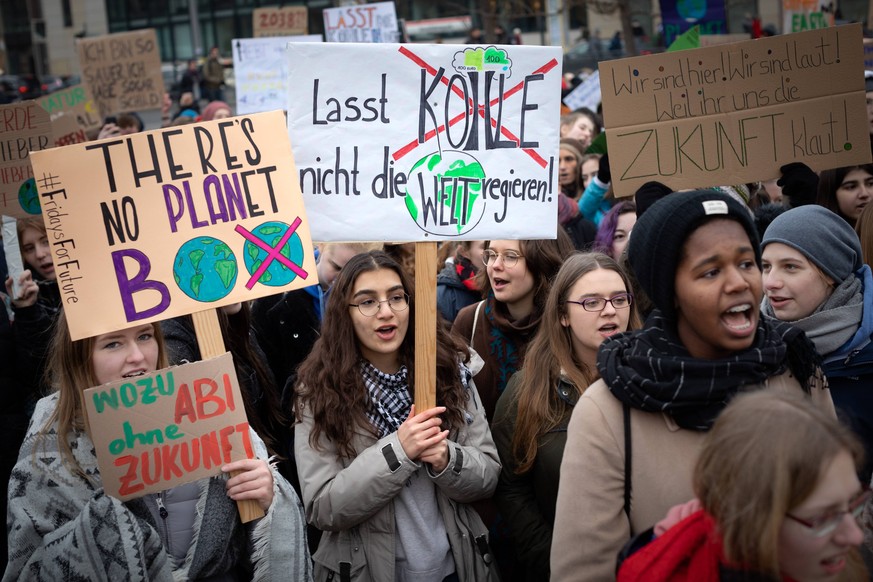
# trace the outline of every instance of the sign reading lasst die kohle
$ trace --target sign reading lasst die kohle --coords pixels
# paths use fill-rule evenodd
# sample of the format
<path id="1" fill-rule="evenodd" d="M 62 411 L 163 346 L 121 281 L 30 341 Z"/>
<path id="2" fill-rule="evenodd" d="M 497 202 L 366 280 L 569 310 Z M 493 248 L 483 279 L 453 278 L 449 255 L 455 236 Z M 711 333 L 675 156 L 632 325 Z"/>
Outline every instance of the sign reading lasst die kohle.
<path id="1" fill-rule="evenodd" d="M 325 41 L 330 42 L 361 43 L 393 43 L 399 40 L 398 22 L 396 17 L 395 4 L 391 2 L 378 2 L 364 5 L 348 6 L 333 8 L 325 8 L 323 12 L 325 35 Z"/>
<path id="2" fill-rule="evenodd" d="M 0 107 L 0 214 L 20 218 L 39 215 L 40 207 L 30 159 L 30 152 L 54 147 L 54 136 L 49 114 L 35 101 L 25 101 Z"/>
<path id="3" fill-rule="evenodd" d="M 223 464 L 256 456 L 231 355 L 227 353 L 216 358 L 187 364 L 84 390 L 84 397 L 89 433 L 94 443 L 103 487 L 108 494 L 123 501 L 219 474 Z"/>
<path id="4" fill-rule="evenodd" d="M 277 111 L 164 129 L 33 153 L 34 172 L 56 272 L 59 289 L 73 339 L 80 339 L 145 322 L 153 322 L 314 284 L 317 278 L 309 231 L 282 112 Z"/>
<path id="5" fill-rule="evenodd" d="M 856 24 L 719 46 L 600 63 L 600 79 L 605 123 L 609 144 L 613 188 L 618 196 L 630 196 L 644 183 L 656 179 L 675 189 L 715 186 L 774 178 L 782 165 L 800 160 L 816 170 L 871 162 L 871 156 L 865 99 L 861 27 Z"/>
<path id="6" fill-rule="evenodd" d="M 76 44 L 83 81 L 88 86 L 97 106 L 100 119 L 123 112 L 158 109 L 162 106 L 164 89 L 161 68 L 161 59 L 155 29 L 146 29 L 77 40 Z"/>
<path id="7" fill-rule="evenodd" d="M 419 241 L 524 238 L 555 238 L 557 226 L 558 166 L 561 54 L 557 47 L 470 47 L 442 45 L 333 44 L 289 44 L 289 74 L 294 80 L 288 98 L 288 127 L 315 240 Z"/>

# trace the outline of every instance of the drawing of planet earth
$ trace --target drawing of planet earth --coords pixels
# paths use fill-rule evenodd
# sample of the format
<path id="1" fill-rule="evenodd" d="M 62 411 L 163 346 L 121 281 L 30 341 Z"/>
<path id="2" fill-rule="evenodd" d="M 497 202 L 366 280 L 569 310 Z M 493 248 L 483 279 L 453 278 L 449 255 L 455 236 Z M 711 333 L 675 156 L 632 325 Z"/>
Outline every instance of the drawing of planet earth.
<path id="1" fill-rule="evenodd" d="M 287 285 L 298 276 L 293 270 L 279 260 L 275 259 L 270 261 L 267 268 L 259 278 L 258 282 L 265 285 L 279 287 Z M 283 222 L 272 221 L 261 224 L 250 232 L 266 244 L 271 249 L 275 248 L 288 230 L 289 225 Z M 249 275 L 252 275 L 261 267 L 269 251 L 247 240 L 244 246 L 244 263 Z M 302 265 L 304 256 L 303 244 L 295 231 L 282 247 L 278 253 L 296 265 Z"/>
<path id="2" fill-rule="evenodd" d="M 26 213 L 33 215 L 38 215 L 41 211 L 38 193 L 34 178 L 30 178 L 23 182 L 19 188 L 18 195 L 19 204 Z"/>
<path id="3" fill-rule="evenodd" d="M 405 201 L 408 212 L 419 227 L 426 232 L 449 236 L 457 236 L 469 231 L 480 221 L 485 209 L 485 200 L 482 194 L 482 181 L 485 177 L 485 172 L 480 162 L 468 153 L 452 150 L 430 153 L 416 162 L 408 173 L 407 187 Z M 459 183 L 442 179 L 455 177 L 468 179 L 471 181 Z"/>
<path id="4" fill-rule="evenodd" d="M 213 237 L 203 236 L 190 239 L 181 246 L 175 257 L 173 268 L 175 282 L 182 292 L 192 299 L 202 302 L 214 302 L 227 296 L 233 288 L 238 274 L 238 267 L 236 258 L 228 245 L 222 241 Z"/>

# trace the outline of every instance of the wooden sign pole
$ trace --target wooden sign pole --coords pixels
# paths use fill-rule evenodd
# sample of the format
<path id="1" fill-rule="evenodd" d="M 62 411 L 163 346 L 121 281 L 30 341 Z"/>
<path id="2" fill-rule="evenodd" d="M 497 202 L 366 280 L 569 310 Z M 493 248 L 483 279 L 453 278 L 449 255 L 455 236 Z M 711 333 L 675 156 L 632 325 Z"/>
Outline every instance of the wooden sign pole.
<path id="1" fill-rule="evenodd" d="M 415 247 L 415 391 L 414 399 L 417 414 L 436 406 L 436 327 L 437 323 L 436 304 L 437 256 L 437 242 L 416 242 Z"/>
<path id="2" fill-rule="evenodd" d="M 202 359 L 204 360 L 216 357 L 226 352 L 220 328 L 216 309 L 208 309 L 208 310 L 192 313 L 193 322 Z M 265 512 L 255 500 L 238 500 L 237 505 L 242 523 L 247 523 L 264 516 Z M 235 476 L 242 473 L 238 471 L 231 474 Z"/>

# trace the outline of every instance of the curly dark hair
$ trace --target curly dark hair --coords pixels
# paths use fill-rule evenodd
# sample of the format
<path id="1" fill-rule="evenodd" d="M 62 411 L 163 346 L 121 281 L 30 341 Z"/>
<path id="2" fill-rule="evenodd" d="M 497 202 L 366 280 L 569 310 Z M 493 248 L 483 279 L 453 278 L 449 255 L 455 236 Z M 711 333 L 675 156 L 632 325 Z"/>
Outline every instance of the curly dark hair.
<path id="1" fill-rule="evenodd" d="M 393 271 L 399 276 L 403 288 L 409 295 L 409 326 L 400 348 L 399 361 L 408 368 L 409 390 L 414 393 L 415 300 L 413 286 L 399 263 L 380 250 L 356 255 L 345 265 L 334 283 L 326 306 L 321 334 L 309 355 L 299 367 L 295 409 L 296 417 L 299 422 L 305 406 L 313 418 L 314 427 L 309 437 L 310 446 L 320 450 L 319 442 L 323 438 L 333 443 L 340 458 L 352 458 L 356 455 L 351 443 L 355 425 L 378 434 L 367 418 L 367 410 L 371 406 L 370 397 L 361 375 L 360 366 L 362 355 L 349 310 L 355 282 L 362 273 L 386 269 Z M 450 334 L 446 321 L 439 317 L 436 332 L 437 345 L 436 364 L 437 403 L 447 408 L 443 417 L 443 429 L 453 430 L 462 426 L 467 395 L 459 374 L 459 360 L 467 361 L 469 357 L 463 342 Z"/>

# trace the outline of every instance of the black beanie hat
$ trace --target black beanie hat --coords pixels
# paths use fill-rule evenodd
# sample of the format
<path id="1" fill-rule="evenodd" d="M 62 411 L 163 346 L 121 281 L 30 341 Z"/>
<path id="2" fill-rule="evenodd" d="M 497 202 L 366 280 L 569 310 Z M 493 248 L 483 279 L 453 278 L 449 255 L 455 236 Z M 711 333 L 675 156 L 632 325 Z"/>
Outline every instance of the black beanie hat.
<path id="1" fill-rule="evenodd" d="M 672 189 L 660 182 L 654 181 L 649 181 L 641 186 L 637 191 L 635 195 L 636 210 L 637 218 L 641 217 L 642 215 L 649 207 L 662 198 L 673 192 Z"/>
<path id="2" fill-rule="evenodd" d="M 629 242 L 628 259 L 640 285 L 668 320 L 675 321 L 675 278 L 684 243 L 691 234 L 706 221 L 717 219 L 727 219 L 737 221 L 743 227 L 751 242 L 754 250 L 756 263 L 761 267 L 761 253 L 758 233 L 748 208 L 730 196 L 709 190 L 696 190 L 667 195 L 656 202 L 638 219 Z"/>

